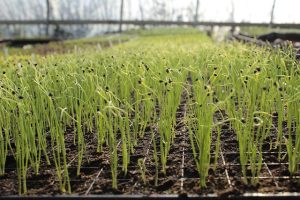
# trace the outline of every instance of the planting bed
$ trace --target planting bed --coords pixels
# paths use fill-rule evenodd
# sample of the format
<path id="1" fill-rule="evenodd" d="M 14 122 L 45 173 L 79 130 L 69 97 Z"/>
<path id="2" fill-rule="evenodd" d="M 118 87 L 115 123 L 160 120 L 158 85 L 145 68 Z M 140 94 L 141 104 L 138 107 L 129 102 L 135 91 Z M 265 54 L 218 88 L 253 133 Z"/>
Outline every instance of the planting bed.
<path id="1" fill-rule="evenodd" d="M 93 144 L 94 138 L 86 138 L 88 142 L 87 157 L 82 164 L 80 177 L 76 177 L 76 154 L 77 150 L 70 140 L 66 145 L 69 155 L 73 155 L 73 157 L 68 158 L 68 162 L 72 191 L 81 195 L 96 194 L 176 194 L 184 195 L 191 194 L 215 194 L 223 196 L 232 195 L 240 195 L 246 192 L 277 193 L 280 192 L 298 192 L 299 188 L 297 182 L 300 176 L 291 177 L 288 171 L 288 166 L 287 159 L 279 161 L 278 156 L 279 151 L 275 149 L 270 149 L 269 141 L 266 141 L 263 153 L 263 166 L 262 171 L 259 177 L 259 185 L 256 187 L 246 186 L 242 181 L 241 167 L 239 161 L 238 147 L 234 132 L 227 125 L 223 125 L 221 133 L 221 140 L 220 153 L 216 171 L 209 170 L 208 183 L 208 188 L 204 189 L 199 188 L 199 176 L 196 170 L 191 148 L 188 138 L 188 134 L 184 126 L 178 128 L 175 141 L 170 151 L 168 162 L 168 171 L 166 175 L 161 174 L 157 186 L 154 185 L 154 181 L 155 167 L 151 155 L 153 152 L 151 149 L 153 141 L 147 132 L 142 143 L 136 147 L 136 151 L 131 157 L 131 161 L 129 165 L 129 171 L 126 176 L 121 172 L 118 179 L 119 185 L 118 189 L 111 188 L 111 174 L 108 161 L 109 157 L 108 152 L 100 153 L 95 153 L 97 144 Z M 39 175 L 29 175 L 27 179 L 28 195 L 45 195 L 62 194 L 56 186 L 56 175 L 52 166 L 43 165 Z M 18 195 L 18 184 L 15 160 L 9 156 L 6 167 L 7 171 L 5 176 L 1 177 L 0 187 L 2 196 Z M 137 162 L 138 159 L 143 159 L 147 170 L 146 174 L 148 183 L 144 184 L 141 179 Z M 214 145 L 212 145 L 211 159 L 214 159 Z M 67 133 L 66 140 L 70 137 Z M 286 154 L 284 150 L 281 153 Z"/>
<path id="2" fill-rule="evenodd" d="M 299 63 L 294 60 L 293 56 L 277 50 L 272 51 L 236 43 L 217 46 L 203 35 L 196 33 L 144 37 L 99 53 L 88 52 L 60 57 L 38 58 L 34 60 L 5 60 L 1 76 L 0 123 L 2 134 L 0 142 L 1 164 L 0 193 L 4 198 L 20 195 L 38 196 L 43 195 L 47 196 L 73 194 L 82 196 L 109 198 L 162 198 L 191 197 L 215 198 L 236 197 L 251 198 L 261 195 L 298 197 L 300 176 L 298 168 L 300 157 L 299 107 L 300 95 Z"/>
<path id="3" fill-rule="evenodd" d="M 2 43 L 0 41 L 0 46 L 3 50 L 3 52 L 0 52 L 0 56 L 3 54 L 7 54 L 4 56 L 23 55 L 30 55 L 35 54 L 43 56 L 57 54 L 64 54 L 77 52 L 86 49 L 97 51 L 102 51 L 102 49 L 108 48 L 118 44 L 123 43 L 129 40 L 135 36 L 129 35 L 116 36 L 112 35 L 113 36 L 108 36 L 101 38 L 93 38 L 74 40 L 69 40 L 61 41 L 53 39 L 53 40 L 47 39 L 49 40 L 36 40 L 24 39 L 8 40 Z"/>

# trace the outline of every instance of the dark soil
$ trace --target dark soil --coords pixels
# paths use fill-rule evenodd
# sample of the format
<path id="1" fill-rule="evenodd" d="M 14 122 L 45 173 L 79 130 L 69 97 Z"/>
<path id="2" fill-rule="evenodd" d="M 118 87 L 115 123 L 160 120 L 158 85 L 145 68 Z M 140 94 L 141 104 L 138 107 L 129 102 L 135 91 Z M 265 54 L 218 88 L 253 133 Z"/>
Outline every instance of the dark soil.
<path id="1" fill-rule="evenodd" d="M 65 137 L 68 159 L 72 193 L 83 195 L 90 194 L 179 194 L 184 196 L 188 194 L 216 194 L 222 197 L 230 195 L 238 195 L 247 192 L 254 192 L 271 193 L 300 191 L 297 182 L 300 179 L 291 177 L 288 171 L 287 155 L 281 160 L 278 159 L 279 149 L 271 146 L 271 142 L 276 136 L 276 131 L 272 130 L 270 138 L 263 144 L 263 166 L 259 178 L 259 184 L 255 187 L 246 185 L 243 181 L 239 159 L 238 143 L 236 139 L 236 135 L 231 128 L 229 123 L 222 126 L 221 131 L 221 148 L 218 157 L 218 162 L 215 171 L 213 169 L 213 163 L 215 156 L 215 149 L 216 133 L 213 131 L 213 142 L 211 148 L 211 167 L 207 181 L 207 188 L 199 188 L 199 175 L 196 169 L 196 165 L 194 161 L 187 128 L 183 122 L 186 106 L 185 94 L 177 113 L 176 136 L 170 150 L 170 154 L 168 158 L 166 174 L 163 174 L 159 168 L 157 185 L 155 185 L 155 162 L 153 158 L 153 142 L 158 141 L 158 134 L 155 134 L 155 140 L 152 140 L 150 130 L 146 131 L 144 138 L 139 141 L 138 146 L 135 147 L 135 152 L 131 156 L 127 174 L 122 173 L 121 156 L 119 159 L 118 190 L 112 188 L 111 174 L 109 162 L 109 155 L 108 148 L 104 147 L 103 152 L 96 154 L 97 138 L 91 133 L 86 132 L 85 137 L 87 143 L 86 152 L 82 164 L 80 175 L 76 176 L 77 164 L 77 148 L 73 143 L 73 132 L 72 128 L 68 128 Z M 33 170 L 29 168 L 27 179 L 27 183 L 28 195 L 38 195 L 45 194 L 49 195 L 62 194 L 59 189 L 59 185 L 53 164 L 49 166 L 43 161 L 39 174 L 34 174 Z M 7 158 L 6 171 L 4 176 L 0 177 L 0 196 L 18 195 L 18 180 L 16 168 L 16 163 L 12 155 Z M 144 183 L 141 177 L 141 172 L 138 163 L 138 159 L 143 159 L 146 167 L 146 181 Z M 221 113 L 216 113 L 215 117 L 217 121 Z M 286 154 L 284 147 L 282 155 Z M 156 125 L 152 125 L 154 129 Z"/>

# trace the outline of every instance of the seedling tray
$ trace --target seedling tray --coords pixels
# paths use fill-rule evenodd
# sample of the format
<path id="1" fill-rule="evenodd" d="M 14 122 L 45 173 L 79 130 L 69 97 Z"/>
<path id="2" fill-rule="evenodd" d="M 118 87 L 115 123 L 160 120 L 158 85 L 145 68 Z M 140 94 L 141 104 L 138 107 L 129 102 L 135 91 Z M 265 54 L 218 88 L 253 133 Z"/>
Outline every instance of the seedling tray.
<path id="1" fill-rule="evenodd" d="M 238 199 L 254 199 L 263 198 L 276 199 L 289 198 L 294 199 L 299 198 L 299 186 L 300 176 L 299 171 L 291 177 L 288 167 L 288 159 L 286 146 L 283 142 L 280 147 L 273 145 L 277 142 L 278 132 L 276 126 L 278 119 L 273 114 L 273 123 L 267 138 L 260 140 L 262 147 L 258 154 L 262 156 L 262 167 L 258 176 L 252 176 L 251 170 L 254 166 L 246 165 L 247 172 L 243 174 L 240 160 L 239 147 L 237 136 L 229 122 L 220 124 L 220 139 L 216 130 L 208 131 L 211 136 L 211 145 L 207 149 L 210 154 L 210 162 L 206 183 L 206 187 L 199 187 L 200 179 L 195 160 L 189 133 L 189 126 L 185 123 L 188 104 L 191 97 L 184 91 L 182 95 L 181 103 L 176 111 L 176 123 L 171 125 L 174 130 L 174 138 L 170 147 L 166 165 L 166 173 L 162 173 L 161 165 L 157 165 L 161 168 L 156 171 L 154 155 L 160 158 L 160 148 L 156 148 L 158 153 L 154 153 L 154 146 L 159 146 L 162 141 L 158 129 L 157 121 L 147 124 L 143 137 L 138 138 L 137 144 L 130 156 L 127 173 L 122 170 L 122 148 L 120 134 L 116 131 L 116 143 L 113 143 L 114 151 L 118 157 L 116 161 L 117 173 L 117 189 L 113 189 L 109 146 L 104 142 L 102 152 L 97 152 L 98 143 L 97 136 L 92 130 L 82 130 L 85 143 L 79 176 L 77 172 L 78 166 L 78 145 L 74 144 L 74 136 L 77 130 L 70 123 L 62 136 L 67 157 L 66 168 L 70 179 L 71 195 L 63 194 L 59 185 L 59 181 L 54 163 L 48 165 L 43 157 L 37 175 L 31 167 L 26 169 L 27 195 L 18 196 L 18 178 L 16 162 L 13 155 L 8 155 L 6 160 L 5 173 L 0 179 L 0 197 L 4 199 L 35 198 L 48 198 L 67 199 L 72 198 L 109 199 L 219 199 L 229 198 Z M 218 110 L 211 119 L 215 121 L 224 120 L 221 116 L 226 116 L 226 111 Z M 289 138 L 291 142 L 295 138 L 294 131 L 286 135 L 287 124 L 283 124 L 283 136 Z M 254 187 L 244 182 L 256 179 L 259 183 Z M 55 150 L 55 145 L 47 145 L 47 151 Z M 216 141 L 220 141 L 219 153 L 216 154 Z M 172 80 L 167 81 L 157 80 L 160 84 L 165 85 Z M 46 93 L 48 99 L 52 101 L 53 93 Z M 141 170 L 140 161 L 144 164 L 145 171 Z M 49 154 L 49 159 L 53 161 L 53 155 Z M 141 84 L 142 80 L 136 80 L 137 84 Z M 18 96 L 19 100 L 23 100 L 24 96 Z M 189 76 L 186 86 L 190 83 Z M 45 133 L 48 139 L 50 133 Z M 204 94 L 211 95 L 207 93 L 202 89 Z M 110 87 L 104 87 L 106 91 Z M 80 128 L 85 126 L 79 124 Z M 257 74 L 257 68 L 254 73 Z"/>
<path id="2" fill-rule="evenodd" d="M 298 175 L 291 177 L 288 172 L 288 167 L 287 158 L 278 162 L 278 155 L 284 156 L 286 152 L 283 144 L 281 152 L 276 148 L 271 147 L 271 141 L 276 138 L 270 137 L 270 141 L 265 141 L 263 147 L 263 166 L 259 178 L 259 183 L 257 187 L 251 187 L 243 183 L 241 171 L 241 166 L 239 161 L 238 144 L 234 133 L 228 124 L 223 125 L 221 131 L 221 143 L 220 152 L 218 156 L 218 164 L 214 172 L 211 168 L 207 181 L 207 188 L 199 188 L 199 176 L 194 161 L 191 146 L 189 142 L 188 133 L 185 126 L 180 124 L 180 117 L 184 116 L 183 112 L 178 111 L 178 125 L 176 128 L 176 137 L 170 151 L 168 162 L 167 175 L 159 174 L 158 185 L 154 187 L 154 179 L 155 169 L 152 157 L 153 151 L 151 147 L 154 141 L 150 137 L 150 133 L 146 133 L 141 144 L 135 148 L 135 154 L 131 155 L 131 164 L 129 165 L 127 174 L 122 173 L 120 161 L 118 180 L 118 191 L 111 188 L 111 177 L 107 147 L 105 147 L 103 153 L 95 153 L 94 138 L 85 138 L 88 142 L 87 149 L 87 155 L 83 163 L 80 176 L 76 176 L 76 171 L 77 167 L 76 162 L 76 148 L 72 143 L 71 137 L 72 129 L 66 136 L 66 145 L 68 148 L 68 155 L 75 155 L 69 159 L 69 170 L 73 195 L 62 195 L 57 187 L 58 183 L 53 172 L 53 166 L 44 166 L 39 175 L 30 174 L 27 180 L 28 194 L 24 196 L 17 196 L 17 179 L 15 163 L 13 157 L 8 157 L 6 175 L 1 177 L 0 186 L 1 195 L 3 199 L 33 198 L 38 199 L 54 198 L 59 199 L 80 198 L 99 199 L 183 199 L 188 197 L 188 199 L 221 199 L 228 197 L 235 199 L 254 199 L 258 198 L 273 199 L 279 199 L 283 198 L 295 199 L 300 197 L 298 182 L 300 178 Z M 137 163 L 139 159 L 144 159 L 146 168 L 146 183 L 142 182 Z M 214 151 L 215 147 L 214 142 L 211 148 L 211 158 L 213 162 L 215 155 Z M 274 129 L 270 136 L 276 137 L 276 130 Z M 213 141 L 217 138 L 213 135 Z M 218 115 L 216 112 L 216 119 Z"/>
<path id="3" fill-rule="evenodd" d="M 24 197 L 16 196 L 5 196 L 0 199 L 6 199 L 10 200 L 21 199 L 27 200 L 28 199 L 44 200 L 53 199 L 62 200 L 77 199 L 100 200 L 132 200 L 130 199 L 137 200 L 143 199 L 150 200 L 174 200 L 187 199 L 194 200 L 198 199 L 205 200 L 220 200 L 225 199 L 246 200 L 267 199 L 265 200 L 272 199 L 279 200 L 283 199 L 292 200 L 298 200 L 300 193 L 286 193 L 274 194 L 252 193 L 246 193 L 239 196 L 229 196 L 205 195 L 188 195 L 184 196 L 180 195 L 151 195 L 147 196 L 143 195 L 96 195 L 80 196 L 76 195 L 44 196 L 22 196 Z"/>

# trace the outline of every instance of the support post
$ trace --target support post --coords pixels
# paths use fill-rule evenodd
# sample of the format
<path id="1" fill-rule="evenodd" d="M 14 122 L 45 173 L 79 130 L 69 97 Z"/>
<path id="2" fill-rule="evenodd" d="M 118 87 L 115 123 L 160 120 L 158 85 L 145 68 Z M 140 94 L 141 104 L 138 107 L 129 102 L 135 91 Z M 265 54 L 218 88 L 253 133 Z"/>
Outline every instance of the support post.
<path id="1" fill-rule="evenodd" d="M 123 18 L 123 14 L 124 4 L 124 0 L 121 0 L 120 13 L 120 19 L 119 28 L 119 32 L 122 32 L 122 28 Z"/>
<path id="2" fill-rule="evenodd" d="M 271 11 L 270 22 L 270 26 L 269 24 L 270 28 L 273 26 L 274 20 L 274 13 L 276 4 L 276 0 L 273 0 L 273 3 Z"/>
<path id="3" fill-rule="evenodd" d="M 196 8 L 195 12 L 194 21 L 196 24 L 198 21 L 198 13 L 200 0 L 196 0 Z"/>
<path id="4" fill-rule="evenodd" d="M 46 26 L 46 30 L 45 33 L 46 31 L 46 36 L 49 36 L 49 27 L 50 13 L 50 0 L 46 0 L 46 13 L 47 11 L 46 16 L 46 21 L 47 21 Z"/>

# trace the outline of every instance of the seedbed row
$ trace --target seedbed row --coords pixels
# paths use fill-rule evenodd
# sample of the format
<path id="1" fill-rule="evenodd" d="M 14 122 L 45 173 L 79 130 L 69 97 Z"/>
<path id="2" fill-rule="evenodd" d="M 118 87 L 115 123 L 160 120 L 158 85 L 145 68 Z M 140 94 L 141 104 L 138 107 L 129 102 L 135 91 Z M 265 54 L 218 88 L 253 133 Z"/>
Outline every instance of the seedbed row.
<path id="1" fill-rule="evenodd" d="M 84 197 L 121 198 L 146 196 L 150 198 L 157 198 L 194 197 L 200 196 L 204 198 L 240 197 L 277 194 L 293 196 L 299 191 L 300 176 L 299 172 L 300 150 L 299 65 L 292 57 L 278 50 L 273 51 L 236 43 L 217 46 L 203 35 L 191 34 L 192 35 L 157 36 L 141 38 L 99 53 L 86 52 L 68 55 L 64 57 L 55 56 L 44 58 L 7 60 L 7 64 L 1 75 L 0 126 L 2 133 L 0 140 L 1 163 L 0 192 L 4 198 L 19 195 L 32 196 L 41 195 L 63 197 L 67 194 L 74 194 Z M 166 48 L 161 53 L 157 50 Z"/>

